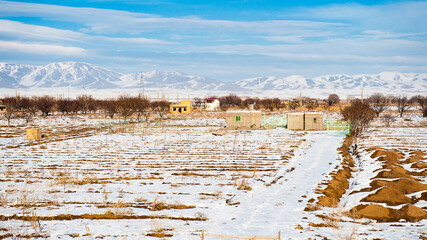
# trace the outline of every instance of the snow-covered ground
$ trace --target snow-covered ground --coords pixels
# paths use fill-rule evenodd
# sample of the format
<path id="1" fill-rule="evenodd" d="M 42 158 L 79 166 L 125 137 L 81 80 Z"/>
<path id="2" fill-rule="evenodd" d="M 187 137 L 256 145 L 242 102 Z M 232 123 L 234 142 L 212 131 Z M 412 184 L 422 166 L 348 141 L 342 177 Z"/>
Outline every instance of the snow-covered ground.
<path id="1" fill-rule="evenodd" d="M 241 131 L 222 131 L 225 119 L 204 117 L 189 119 L 169 120 L 163 123 L 119 125 L 95 117 L 79 116 L 73 117 L 38 119 L 33 123 L 47 133 L 48 137 L 37 142 L 30 142 L 24 138 L 24 127 L 14 128 L 0 127 L 1 131 L 8 134 L 0 137 L 0 235 L 42 236 L 51 239 L 91 238 L 118 239 L 147 239 L 149 233 L 161 232 L 173 235 L 168 239 L 201 239 L 200 233 L 222 235 L 245 236 L 277 236 L 280 230 L 282 239 L 320 239 L 324 237 L 336 239 L 349 234 L 355 228 L 356 238 L 417 239 L 425 234 L 425 220 L 417 223 L 401 223 L 397 226 L 372 221 L 367 225 L 350 222 L 340 223 L 342 228 L 315 227 L 311 224 L 322 222 L 317 214 L 330 214 L 337 209 L 324 208 L 317 211 L 303 211 L 308 203 L 319 196 L 317 189 L 320 183 L 331 178 L 328 174 L 340 164 L 341 158 L 336 149 L 342 145 L 343 136 L 327 135 L 325 131 L 311 132 L 296 132 L 281 128 L 265 130 Z M 415 140 L 420 144 L 408 147 L 426 150 L 422 137 Z M 381 139 L 367 138 L 365 144 L 383 144 Z M 358 179 L 360 185 L 369 174 L 361 172 Z M 355 199 L 346 195 L 344 201 L 351 203 Z M 218 239 L 206 235 L 205 239 Z M 27 221 L 22 221 L 22 216 L 28 217 Z"/>

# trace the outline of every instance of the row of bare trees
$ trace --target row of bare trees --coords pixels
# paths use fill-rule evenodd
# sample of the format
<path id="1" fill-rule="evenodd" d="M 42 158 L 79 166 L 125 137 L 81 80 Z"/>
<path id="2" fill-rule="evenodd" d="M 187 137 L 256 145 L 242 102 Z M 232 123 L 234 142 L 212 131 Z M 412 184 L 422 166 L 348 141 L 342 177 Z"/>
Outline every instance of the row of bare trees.
<path id="1" fill-rule="evenodd" d="M 408 98 L 405 96 L 385 96 L 379 93 L 377 93 L 372 95 L 364 101 L 357 99 L 351 101 L 349 106 L 345 107 L 341 112 L 341 113 L 345 121 L 349 119 L 353 135 L 357 135 L 363 131 L 375 117 L 379 117 L 381 113 L 385 111 L 388 108 L 393 105 L 396 107 L 400 117 L 403 117 L 404 112 L 408 110 L 414 105 L 418 107 L 422 111 L 423 117 L 427 117 L 427 97 L 419 95 Z M 390 115 L 384 115 L 382 119 L 388 127 L 394 118 Z"/>
<path id="2" fill-rule="evenodd" d="M 410 98 L 403 96 L 386 96 L 380 93 L 375 93 L 365 100 L 375 113 L 378 118 L 381 113 L 388 109 L 389 107 L 394 106 L 396 107 L 400 117 L 404 117 L 402 115 L 412 107 L 416 107 L 423 113 L 423 117 L 427 117 L 427 96 L 417 95 Z"/>
<path id="3" fill-rule="evenodd" d="M 12 119 L 24 119 L 26 124 L 30 123 L 36 115 L 47 116 L 56 112 L 62 115 L 71 114 L 104 113 L 106 117 L 113 118 L 118 115 L 126 121 L 135 114 L 138 122 L 143 116 L 147 121 L 152 112 L 158 113 L 160 118 L 163 118 L 164 114 L 168 112 L 170 103 L 164 100 L 156 101 L 152 102 L 148 99 L 141 96 L 122 95 L 117 98 L 104 100 L 96 99 L 89 95 L 81 95 L 74 99 L 68 98 L 55 98 L 50 96 L 34 97 L 23 97 L 19 96 L 11 97 L 6 97 L 2 100 L 2 104 L 6 107 L 3 113 L 3 117 L 7 122 L 9 127 Z"/>

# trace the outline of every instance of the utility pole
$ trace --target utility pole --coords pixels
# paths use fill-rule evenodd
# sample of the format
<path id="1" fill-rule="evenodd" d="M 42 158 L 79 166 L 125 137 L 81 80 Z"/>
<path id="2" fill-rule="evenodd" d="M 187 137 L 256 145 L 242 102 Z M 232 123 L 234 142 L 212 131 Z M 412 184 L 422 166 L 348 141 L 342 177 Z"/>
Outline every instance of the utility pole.
<path id="1" fill-rule="evenodd" d="M 141 72 L 139 76 L 140 77 L 139 81 L 140 79 L 140 84 L 139 95 L 141 95 L 141 89 L 142 91 L 142 97 L 144 97 L 144 80 L 142 72 Z"/>
<path id="2" fill-rule="evenodd" d="M 363 86 L 365 77 L 362 77 L 361 86 L 361 99 L 362 105 L 364 101 L 363 92 Z"/>

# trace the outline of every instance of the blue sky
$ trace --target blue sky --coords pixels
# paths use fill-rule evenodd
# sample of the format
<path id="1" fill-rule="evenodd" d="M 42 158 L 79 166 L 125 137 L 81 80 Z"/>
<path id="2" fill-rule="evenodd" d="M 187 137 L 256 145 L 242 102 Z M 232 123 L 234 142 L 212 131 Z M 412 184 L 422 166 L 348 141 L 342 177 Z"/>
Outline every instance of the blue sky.
<path id="1" fill-rule="evenodd" d="M 309 77 L 321 75 L 343 73 L 348 74 L 377 73 L 385 71 L 416 72 L 427 72 L 427 1 L 301 1 L 272 1 L 250 0 L 215 1 L 175 0 L 152 0 L 142 1 L 132 0 L 116 1 L 112 0 L 72 1 L 0 1 L 0 62 L 39 65 L 59 61 L 83 61 L 123 73 L 157 70 L 175 70 L 225 81 L 233 81 L 251 77 L 301 75 Z"/>

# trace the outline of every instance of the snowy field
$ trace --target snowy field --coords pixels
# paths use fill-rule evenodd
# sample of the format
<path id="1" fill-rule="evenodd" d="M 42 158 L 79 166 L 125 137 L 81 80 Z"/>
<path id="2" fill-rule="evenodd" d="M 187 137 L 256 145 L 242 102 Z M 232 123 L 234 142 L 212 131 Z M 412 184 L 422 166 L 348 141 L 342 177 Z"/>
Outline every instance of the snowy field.
<path id="1" fill-rule="evenodd" d="M 366 195 L 350 194 L 350 192 L 367 186 L 378 167 L 371 156 L 371 147 L 380 145 L 389 148 L 405 148 L 404 154 L 417 150 L 425 152 L 427 147 L 425 120 L 417 117 L 409 128 L 394 126 L 384 129 L 378 123 L 359 139 L 358 169 L 353 172 L 350 180 L 352 184 L 340 201 L 339 207 L 305 211 L 306 207 L 321 195 L 320 186 L 331 179 L 330 173 L 341 164 L 342 157 L 337 150 L 343 143 L 344 136 L 327 135 L 325 131 L 312 132 L 290 131 L 282 128 L 246 131 L 222 131 L 226 121 L 218 114 L 214 117 L 201 116 L 191 119 L 179 119 L 141 124 L 120 124 L 106 120 L 98 116 L 61 117 L 57 116 L 36 120 L 33 124 L 41 128 L 46 137 L 38 141 L 25 141 L 25 127 L 7 128 L 2 121 L 0 144 L 0 236 L 14 239 L 22 237 L 57 239 L 81 238 L 86 239 L 153 239 L 157 237 L 171 239 L 202 239 L 201 234 L 205 234 L 204 239 L 220 239 L 211 235 L 249 236 L 278 236 L 280 231 L 281 239 L 344 239 L 350 236 L 360 239 L 418 239 L 426 236 L 426 220 L 415 222 L 381 223 L 371 220 L 342 217 L 343 221 L 323 227 L 319 225 L 325 221 L 321 216 L 351 209 Z M 426 199 L 417 202 L 415 206 L 426 209 Z M 417 176 L 425 184 L 425 176 Z"/>

